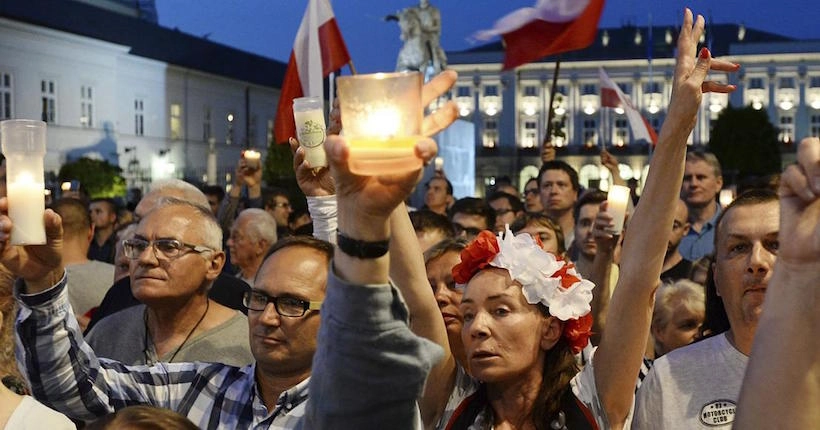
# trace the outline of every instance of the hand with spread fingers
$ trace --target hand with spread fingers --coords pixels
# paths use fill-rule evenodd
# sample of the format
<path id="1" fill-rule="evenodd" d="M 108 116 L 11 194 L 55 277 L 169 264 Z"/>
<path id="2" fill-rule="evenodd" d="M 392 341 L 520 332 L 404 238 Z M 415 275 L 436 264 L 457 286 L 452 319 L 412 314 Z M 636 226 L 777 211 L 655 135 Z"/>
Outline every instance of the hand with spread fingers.
<path id="1" fill-rule="evenodd" d="M 62 254 L 61 250 L 63 234 L 62 223 L 60 216 L 50 209 L 46 209 L 44 216 L 47 242 L 45 245 L 11 245 L 9 242 L 13 225 L 12 221 L 8 216 L 8 200 L 4 196 L 0 201 L 0 262 L 9 270 L 26 281 L 27 289 L 26 293 L 31 294 L 42 291 L 58 283 L 63 275 Z"/>
<path id="2" fill-rule="evenodd" d="M 802 140 L 798 148 L 797 162 L 787 167 L 781 177 L 779 190 L 780 200 L 780 222 L 778 260 L 778 264 L 795 264 L 814 263 L 820 260 L 820 140 L 816 137 L 810 137 Z"/>

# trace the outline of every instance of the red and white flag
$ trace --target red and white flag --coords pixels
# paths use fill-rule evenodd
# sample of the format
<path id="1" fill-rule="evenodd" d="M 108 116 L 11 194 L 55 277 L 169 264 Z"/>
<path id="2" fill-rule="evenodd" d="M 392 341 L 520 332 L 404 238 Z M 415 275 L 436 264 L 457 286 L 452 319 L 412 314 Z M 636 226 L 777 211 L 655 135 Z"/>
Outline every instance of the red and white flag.
<path id="1" fill-rule="evenodd" d="M 586 48 L 594 42 L 605 0 L 538 0 L 534 7 L 518 9 L 497 21 L 492 29 L 479 32 L 473 37 L 480 40 L 487 40 L 496 36 L 501 36 L 505 47 L 504 71 L 537 60 L 546 56 Z"/>
<path id="2" fill-rule="evenodd" d="M 627 95 L 625 95 L 618 85 L 613 82 L 601 66 L 599 69 L 600 85 L 601 92 L 600 95 L 601 107 L 618 108 L 623 109 L 628 119 L 633 136 L 634 141 L 644 140 L 653 144 L 657 144 L 658 137 L 654 129 L 635 106 Z"/>
<path id="3" fill-rule="evenodd" d="M 293 99 L 305 96 L 324 97 L 323 78 L 350 62 L 350 57 L 328 0 L 308 0 L 308 6 L 298 29 L 282 86 L 274 127 L 276 143 L 286 143 L 289 137 L 296 137 L 292 105 Z"/>

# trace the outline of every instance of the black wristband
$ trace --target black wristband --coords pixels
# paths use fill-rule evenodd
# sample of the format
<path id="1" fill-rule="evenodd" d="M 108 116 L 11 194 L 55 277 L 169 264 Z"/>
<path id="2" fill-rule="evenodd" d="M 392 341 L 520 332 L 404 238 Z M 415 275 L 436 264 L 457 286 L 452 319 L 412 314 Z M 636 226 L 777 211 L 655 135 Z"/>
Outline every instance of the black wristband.
<path id="1" fill-rule="evenodd" d="M 375 259 L 383 256 L 388 252 L 389 246 L 389 240 L 371 242 L 354 239 L 347 236 L 337 230 L 337 245 L 341 251 L 350 256 L 362 259 Z"/>

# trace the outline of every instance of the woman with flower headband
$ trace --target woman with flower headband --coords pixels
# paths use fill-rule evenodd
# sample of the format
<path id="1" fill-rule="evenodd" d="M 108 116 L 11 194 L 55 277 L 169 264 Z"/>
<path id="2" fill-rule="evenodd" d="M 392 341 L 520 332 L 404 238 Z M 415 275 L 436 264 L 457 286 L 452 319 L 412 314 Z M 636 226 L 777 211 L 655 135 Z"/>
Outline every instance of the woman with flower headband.
<path id="1" fill-rule="evenodd" d="M 694 127 L 703 92 L 732 92 L 735 87 L 706 80 L 708 70 L 737 71 L 737 64 L 712 59 L 706 47 L 696 56 L 698 40 L 704 29 L 704 19 L 700 16 L 695 20 L 687 8 L 678 40 L 677 61 L 670 104 L 651 163 L 650 171 L 641 200 L 629 223 L 641 227 L 630 229 L 625 239 L 621 260 L 621 274 L 610 303 L 605 333 L 593 358 L 579 374 L 573 354 L 587 346 L 592 321 L 589 304 L 592 298 L 592 284 L 579 276 L 572 265 L 542 250 L 529 235 L 513 236 L 511 232 L 497 238 L 484 232 L 461 253 L 461 263 L 453 269 L 454 279 L 465 287 L 460 308 L 464 321 L 462 337 L 470 373 L 480 384 L 473 395 L 463 401 L 447 425 L 448 429 L 502 429 L 622 428 L 628 425 L 635 387 L 649 330 L 655 288 L 659 283 L 668 230 L 673 220 L 672 209 L 681 185 L 687 138 Z M 611 225 L 611 216 L 605 213 L 596 220 L 595 229 L 599 235 Z"/>

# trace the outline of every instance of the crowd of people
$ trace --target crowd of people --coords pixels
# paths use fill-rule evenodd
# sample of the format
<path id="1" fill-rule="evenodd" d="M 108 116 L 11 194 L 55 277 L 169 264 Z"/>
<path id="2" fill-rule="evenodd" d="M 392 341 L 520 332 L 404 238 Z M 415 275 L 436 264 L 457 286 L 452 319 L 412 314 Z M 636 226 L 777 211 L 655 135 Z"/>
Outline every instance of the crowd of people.
<path id="1" fill-rule="evenodd" d="M 295 213 L 286 192 L 263 192 L 261 171 L 240 159 L 230 192 L 173 180 L 155 183 L 134 208 L 132 221 L 122 221 L 112 201 L 65 198 L 53 203 L 45 213 L 46 245 L 9 245 L 12 226 L 5 197 L 0 203 L 0 428 L 187 428 L 362 429 L 567 429 L 816 428 L 820 427 L 820 356 L 817 282 L 820 258 L 820 140 L 810 137 L 801 142 L 796 163 L 784 171 L 777 187 L 750 188 L 724 208 L 716 199 L 723 184 L 719 159 L 686 146 L 705 92 L 729 93 L 735 86 L 709 80 L 709 72 L 735 73 L 740 67 L 697 48 L 705 20 L 686 9 L 678 41 L 670 104 L 643 188 L 621 234 L 611 234 L 614 221 L 603 190 L 582 189 L 575 170 L 548 151 L 538 175 L 517 188 L 500 184 L 485 198 L 456 198 L 443 170 L 425 183 L 425 206 L 416 210 L 405 204 L 420 178 L 419 172 L 376 177 L 356 176 L 349 171 L 347 142 L 332 129 L 325 145 L 330 167 L 314 170 L 292 138 L 296 179 L 307 200 L 307 213 Z M 424 118 L 424 135 L 430 137 L 456 120 L 452 101 Z M 446 70 L 423 87 L 424 102 L 435 100 L 455 83 L 456 73 Z M 416 143 L 416 154 L 427 164 L 436 157 L 436 143 L 426 136 Z M 617 170 L 613 155 L 603 152 L 602 165 Z"/>

